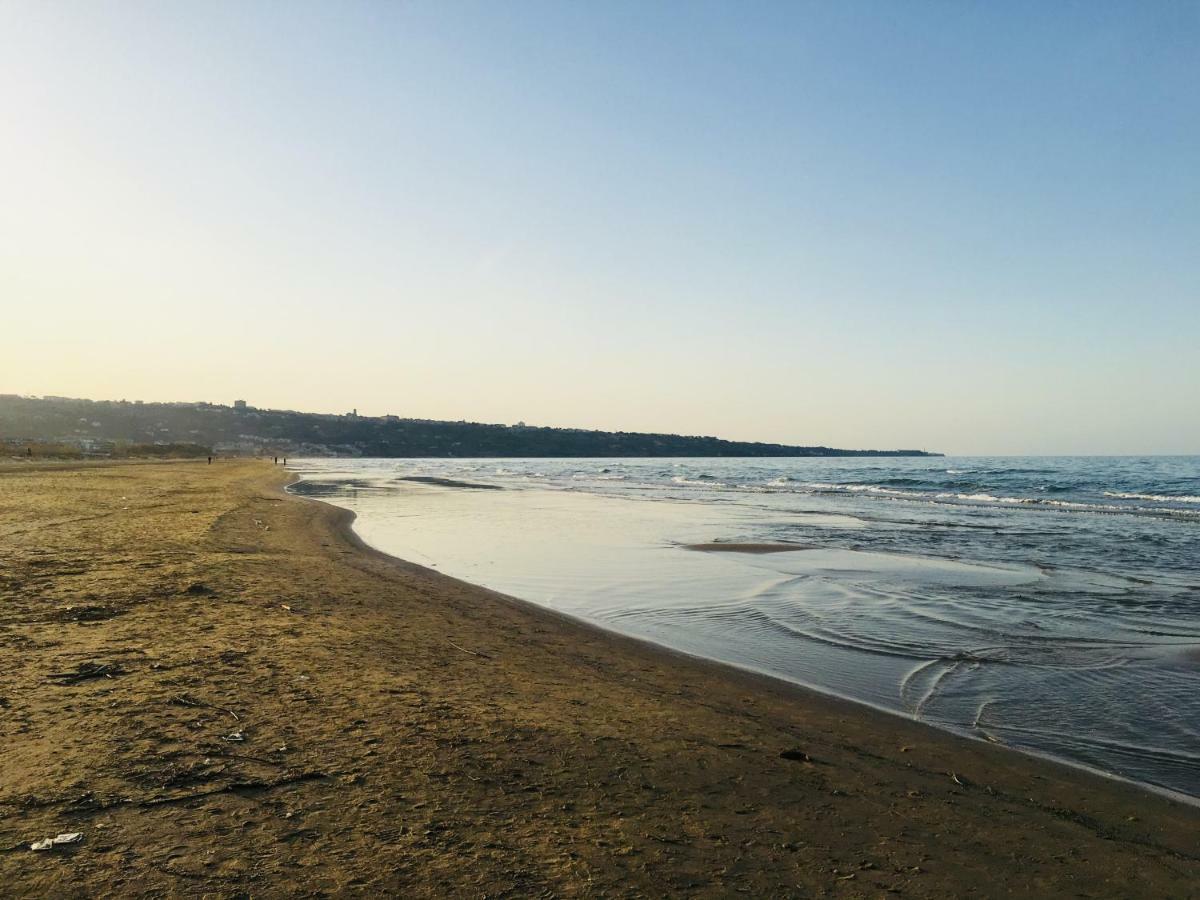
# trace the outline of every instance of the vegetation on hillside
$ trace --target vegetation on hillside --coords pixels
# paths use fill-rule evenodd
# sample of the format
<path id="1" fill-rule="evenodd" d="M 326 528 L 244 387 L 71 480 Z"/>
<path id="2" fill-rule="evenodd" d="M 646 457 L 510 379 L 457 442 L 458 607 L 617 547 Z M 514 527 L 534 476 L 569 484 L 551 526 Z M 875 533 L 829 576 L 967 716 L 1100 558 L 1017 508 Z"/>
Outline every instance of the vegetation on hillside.
<path id="1" fill-rule="evenodd" d="M 219 453 L 281 455 L 404 457 L 558 457 L 869 456 L 930 455 L 916 450 L 879 451 L 727 441 L 712 437 L 537 427 L 348 415 L 331 415 L 196 403 L 152 403 L 23 397 L 0 394 L 0 438 L 12 448 L 29 441 L 51 441 L 73 445 L 84 452 L 99 452 L 125 441 L 143 445 L 185 445 L 210 448 Z"/>

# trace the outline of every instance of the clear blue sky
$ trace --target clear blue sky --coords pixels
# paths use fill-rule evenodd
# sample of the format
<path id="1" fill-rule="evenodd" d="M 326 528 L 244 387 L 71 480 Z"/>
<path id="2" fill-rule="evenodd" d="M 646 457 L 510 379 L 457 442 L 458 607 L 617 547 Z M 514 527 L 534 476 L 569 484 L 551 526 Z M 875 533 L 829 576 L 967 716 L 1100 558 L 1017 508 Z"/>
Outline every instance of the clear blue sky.
<path id="1" fill-rule="evenodd" d="M 157 399 L 247 400 L 262 406 L 692 433 L 844 446 L 921 447 L 957 452 L 1200 452 L 1200 3 L 502 3 L 6 2 L 0 5 L 0 164 L 7 197 L 0 205 L 0 391 Z"/>

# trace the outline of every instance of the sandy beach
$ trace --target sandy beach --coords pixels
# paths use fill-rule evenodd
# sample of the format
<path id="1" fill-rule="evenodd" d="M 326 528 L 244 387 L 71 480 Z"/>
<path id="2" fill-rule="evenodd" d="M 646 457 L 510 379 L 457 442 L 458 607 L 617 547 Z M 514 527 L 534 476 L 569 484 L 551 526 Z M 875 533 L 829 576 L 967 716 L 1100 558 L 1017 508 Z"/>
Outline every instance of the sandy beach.
<path id="1" fill-rule="evenodd" d="M 287 473 L 265 461 L 0 465 L 0 716 L 0 883 L 10 896 L 489 896 L 963 897 L 967 896 L 1189 897 L 1200 883 L 1200 810 L 1136 788 L 611 634 L 372 551 L 355 538 L 346 511 L 283 493 Z M 29 844 L 62 833 L 81 833 L 80 840 L 35 853 Z"/>

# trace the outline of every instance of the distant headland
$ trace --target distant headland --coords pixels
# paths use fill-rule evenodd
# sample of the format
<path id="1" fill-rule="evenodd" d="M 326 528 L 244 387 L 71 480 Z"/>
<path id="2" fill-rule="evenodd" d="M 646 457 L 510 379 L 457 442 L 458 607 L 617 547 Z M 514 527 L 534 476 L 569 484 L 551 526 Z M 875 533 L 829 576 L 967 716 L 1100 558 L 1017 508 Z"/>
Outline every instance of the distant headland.
<path id="1" fill-rule="evenodd" d="M 943 454 L 919 450 L 858 450 L 723 440 L 715 437 L 593 430 L 406 418 L 393 415 L 326 414 L 256 408 L 239 399 L 229 406 L 202 402 L 153 403 L 137 401 L 98 401 L 54 396 L 36 397 L 0 393 L 0 454 L 21 455 L 36 449 L 47 455 L 107 456 L 128 454 L 133 446 L 147 455 L 281 455 L 323 457 L 858 457 L 939 456 Z"/>

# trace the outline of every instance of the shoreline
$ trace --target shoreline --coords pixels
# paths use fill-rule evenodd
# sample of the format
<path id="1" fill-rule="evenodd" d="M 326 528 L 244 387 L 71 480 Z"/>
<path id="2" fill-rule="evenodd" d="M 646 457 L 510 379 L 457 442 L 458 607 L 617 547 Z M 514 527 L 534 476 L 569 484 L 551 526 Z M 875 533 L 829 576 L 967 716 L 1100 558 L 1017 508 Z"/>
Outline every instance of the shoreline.
<path id="1" fill-rule="evenodd" d="M 0 530 L 10 551 L 0 572 L 5 618 L 0 640 L 13 665 L 0 675 L 6 777 L 0 795 L 0 877 L 18 897 L 77 892 L 137 896 L 202 893 L 298 896 L 389 891 L 414 896 L 631 895 L 873 896 L 898 891 L 914 896 L 1008 895 L 1185 896 L 1200 879 L 1200 812 L 1132 785 L 974 741 L 766 676 L 661 648 L 383 554 L 359 539 L 349 511 L 285 492 L 286 474 L 264 462 L 0 470 Z M 80 845 L 32 853 L 27 842 L 69 830 L 85 834 Z"/>
<path id="2" fill-rule="evenodd" d="M 738 676 L 763 681 L 765 686 L 784 691 L 795 691 L 799 702 L 823 701 L 847 706 L 850 714 L 868 713 L 895 719 L 943 736 L 964 740 L 1111 783 L 1121 785 L 1182 805 L 1200 809 L 1200 797 L 1099 769 L 1080 762 L 1031 749 L 1016 747 L 924 721 L 909 713 L 879 705 L 751 666 L 679 649 L 652 639 L 606 627 L 601 623 L 493 589 L 390 554 L 366 541 L 353 527 L 358 514 L 319 497 L 294 493 L 291 488 L 305 479 L 291 471 L 290 478 L 281 490 L 288 496 L 328 506 L 342 514 L 333 524 L 345 540 L 361 552 L 372 554 L 385 563 L 399 565 L 405 572 L 415 568 L 430 576 L 448 579 L 469 589 L 484 592 L 498 600 L 517 605 L 536 615 L 545 615 L 579 628 L 621 641 L 626 641 L 641 650 L 697 665 L 714 667 L 716 677 Z M 683 549 L 695 552 L 737 552 L 762 554 L 814 548 L 809 544 L 715 543 L 683 545 Z"/>

